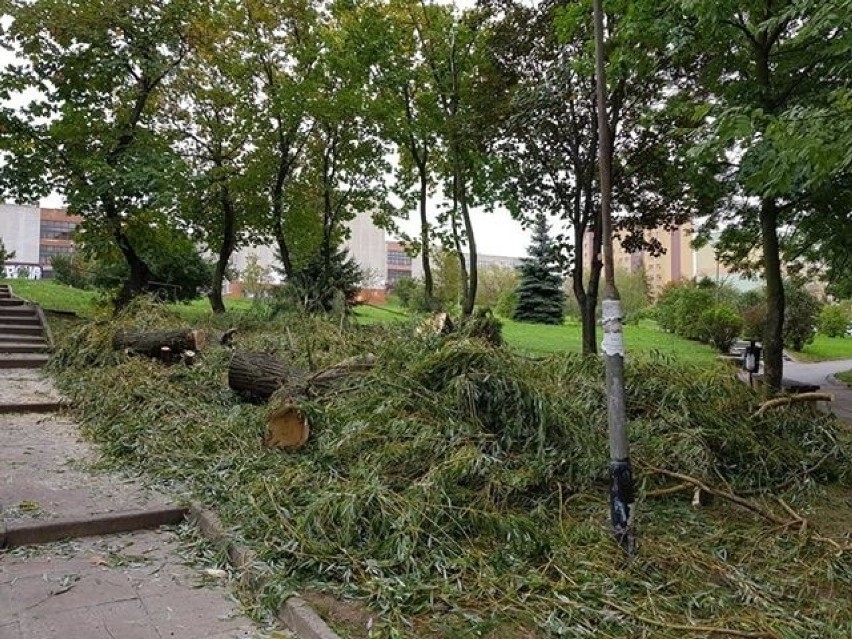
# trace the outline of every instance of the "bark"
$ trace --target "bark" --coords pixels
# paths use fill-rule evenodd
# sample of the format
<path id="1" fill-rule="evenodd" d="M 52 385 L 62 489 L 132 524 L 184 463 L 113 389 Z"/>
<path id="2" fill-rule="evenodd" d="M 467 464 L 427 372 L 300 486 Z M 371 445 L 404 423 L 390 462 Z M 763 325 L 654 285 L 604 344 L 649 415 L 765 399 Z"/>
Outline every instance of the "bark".
<path id="1" fill-rule="evenodd" d="M 462 311 L 463 318 L 469 318 L 473 313 L 476 297 L 478 285 L 478 278 L 477 249 L 467 202 L 467 187 L 464 175 L 462 175 L 462 182 L 460 186 L 460 206 L 464 224 L 469 254 L 469 277 L 466 295 Z"/>
<path id="2" fill-rule="evenodd" d="M 605 276 L 605 287 L 603 308 L 604 354 L 608 403 L 608 419 L 610 462 L 610 511 L 612 530 L 617 541 L 629 555 L 635 548 L 632 513 L 634 498 L 633 482 L 626 422 L 623 340 L 618 290 L 615 285 L 611 212 L 613 140 L 607 117 L 606 84 L 602 0 L 594 0 L 595 55 L 601 199 L 601 223 Z"/>
<path id="3" fill-rule="evenodd" d="M 274 392 L 286 384 L 295 377 L 303 376 L 303 372 L 293 370 L 281 360 L 272 355 L 264 353 L 242 352 L 235 352 L 229 365 L 228 374 L 228 384 L 231 389 L 250 401 L 257 402 L 266 402 Z"/>
<path id="4" fill-rule="evenodd" d="M 783 327 L 785 307 L 785 300 L 777 229 L 778 209 L 776 201 L 772 198 L 765 198 L 761 203 L 760 216 L 764 269 L 767 298 L 767 318 L 763 342 L 764 364 L 764 382 L 769 393 L 777 392 L 781 388 L 783 372 Z"/>
<path id="5" fill-rule="evenodd" d="M 187 328 L 183 329 L 144 332 L 138 331 L 120 331 L 115 334 L 112 345 L 115 350 L 124 350 L 130 353 L 144 355 L 155 358 L 162 358 L 165 349 L 174 354 L 179 354 L 185 351 L 191 351 L 196 352 L 203 349 L 206 343 L 206 334 L 200 331 Z"/>
<path id="6" fill-rule="evenodd" d="M 428 177 L 426 173 L 425 166 L 419 167 L 420 177 L 420 192 L 419 201 L 421 228 L 421 257 L 424 275 L 424 286 L 425 308 L 432 309 L 434 302 L 434 284 L 430 260 L 430 239 L 429 226 L 427 214 Z"/>
<path id="7" fill-rule="evenodd" d="M 220 314 L 226 312 L 222 294 L 222 289 L 225 277 L 225 273 L 236 243 L 236 215 L 227 185 L 223 185 L 220 196 L 223 218 L 223 231 L 222 238 L 213 275 L 212 287 L 209 296 L 211 307 L 214 313 Z"/>

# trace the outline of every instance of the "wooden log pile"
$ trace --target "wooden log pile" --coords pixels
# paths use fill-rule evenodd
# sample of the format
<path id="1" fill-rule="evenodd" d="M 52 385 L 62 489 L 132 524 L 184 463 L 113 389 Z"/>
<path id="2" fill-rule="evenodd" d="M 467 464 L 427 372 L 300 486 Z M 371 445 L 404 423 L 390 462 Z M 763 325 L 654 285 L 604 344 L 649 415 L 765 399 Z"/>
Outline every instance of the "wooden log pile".
<path id="1" fill-rule="evenodd" d="M 122 350 L 128 354 L 147 356 L 168 363 L 183 361 L 187 363 L 193 363 L 197 353 L 205 347 L 208 338 L 203 331 L 185 328 L 154 331 L 118 331 L 113 338 L 113 349 Z"/>

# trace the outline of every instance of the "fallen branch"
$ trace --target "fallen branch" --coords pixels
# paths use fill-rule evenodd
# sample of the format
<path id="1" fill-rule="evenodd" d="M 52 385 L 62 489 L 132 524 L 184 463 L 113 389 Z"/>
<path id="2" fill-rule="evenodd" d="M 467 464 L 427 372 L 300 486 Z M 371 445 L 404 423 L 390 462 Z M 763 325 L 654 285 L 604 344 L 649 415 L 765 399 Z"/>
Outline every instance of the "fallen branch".
<path id="1" fill-rule="evenodd" d="M 794 402 L 809 401 L 833 401 L 834 397 L 831 393 L 809 392 L 777 398 L 764 402 L 754 414 L 753 417 L 760 417 L 768 410 L 780 406 L 788 406 Z"/>
<path id="2" fill-rule="evenodd" d="M 643 616 L 633 612 L 609 600 L 604 601 L 610 607 L 630 617 L 635 620 L 646 624 L 673 630 L 695 633 L 701 633 L 707 635 L 722 635 L 752 639 L 777 639 L 777 635 L 773 633 L 758 631 L 747 631 L 711 626 L 672 623 Z"/>

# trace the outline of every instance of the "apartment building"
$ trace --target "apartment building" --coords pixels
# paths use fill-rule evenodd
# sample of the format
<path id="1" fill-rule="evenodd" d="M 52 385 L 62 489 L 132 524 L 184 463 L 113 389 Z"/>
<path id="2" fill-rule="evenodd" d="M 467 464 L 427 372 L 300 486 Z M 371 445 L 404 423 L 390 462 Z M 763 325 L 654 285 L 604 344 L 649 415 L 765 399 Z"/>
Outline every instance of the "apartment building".
<path id="1" fill-rule="evenodd" d="M 82 221 L 82 217 L 69 215 L 65 209 L 53 208 L 43 208 L 33 205 L 23 205 L 4 203 L 0 205 L 0 237 L 7 251 L 14 252 L 14 257 L 6 262 L 3 273 L 7 277 L 27 277 L 31 279 L 51 278 L 53 269 L 51 261 L 53 256 L 61 254 L 72 254 L 74 250 L 73 232 Z"/>

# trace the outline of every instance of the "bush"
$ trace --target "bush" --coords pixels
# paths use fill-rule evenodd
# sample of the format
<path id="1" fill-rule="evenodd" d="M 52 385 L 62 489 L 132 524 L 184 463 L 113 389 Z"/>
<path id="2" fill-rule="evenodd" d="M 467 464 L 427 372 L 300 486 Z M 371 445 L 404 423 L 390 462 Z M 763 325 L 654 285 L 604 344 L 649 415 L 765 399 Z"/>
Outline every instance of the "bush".
<path id="1" fill-rule="evenodd" d="M 308 313 L 332 312 L 340 305 L 344 310 L 351 307 L 355 303 L 364 275 L 356 261 L 343 249 L 335 249 L 327 261 L 319 252 L 301 269 L 292 277 L 285 287 L 285 297 L 289 297 Z"/>
<path id="2" fill-rule="evenodd" d="M 801 351 L 806 344 L 812 342 L 816 331 L 816 326 L 821 310 L 821 303 L 810 293 L 804 287 L 800 281 L 788 280 L 784 282 L 785 292 L 785 305 L 783 339 L 785 346 L 795 351 Z"/>
<path id="3" fill-rule="evenodd" d="M 681 282 L 668 285 L 664 290 L 657 304 L 655 313 L 658 322 L 663 329 L 674 333 L 688 339 L 700 341 L 704 339 L 704 334 L 701 316 L 703 312 L 714 304 L 713 286 L 699 286 L 691 282 Z"/>
<path id="4" fill-rule="evenodd" d="M 758 341 L 763 339 L 767 318 L 767 311 L 765 302 L 761 302 L 744 310 L 742 315 L 743 321 L 743 338 L 749 340 L 754 340 Z"/>
<path id="5" fill-rule="evenodd" d="M 704 334 L 704 341 L 708 342 L 723 353 L 728 352 L 743 327 L 743 320 L 733 308 L 726 304 L 718 304 L 706 310 L 701 315 L 701 322 Z"/>
<path id="6" fill-rule="evenodd" d="M 840 305 L 836 304 L 834 305 L 826 305 L 821 311 L 818 322 L 818 328 L 820 333 L 830 337 L 840 337 L 844 336 L 850 323 L 849 318 L 849 312 Z"/>
<path id="7" fill-rule="evenodd" d="M 511 318 L 514 312 L 517 300 L 517 297 L 514 291 L 507 291 L 502 294 L 495 305 L 495 313 L 504 318 Z"/>
<path id="8" fill-rule="evenodd" d="M 85 289 L 91 287 L 91 267 L 82 255 L 78 253 L 72 254 L 60 254 L 54 255 L 51 259 L 54 279 L 59 282 L 78 289 Z"/>

